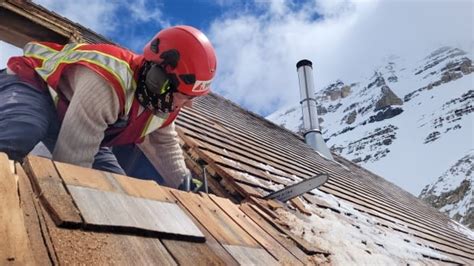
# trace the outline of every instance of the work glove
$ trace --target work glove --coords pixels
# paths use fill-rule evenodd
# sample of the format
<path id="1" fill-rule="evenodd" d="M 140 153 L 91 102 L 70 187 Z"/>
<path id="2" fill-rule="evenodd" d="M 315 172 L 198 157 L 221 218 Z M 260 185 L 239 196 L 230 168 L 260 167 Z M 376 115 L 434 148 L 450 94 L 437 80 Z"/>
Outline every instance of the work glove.
<path id="1" fill-rule="evenodd" d="M 203 191 L 203 182 L 202 182 L 198 179 L 194 178 L 190 175 L 188 176 L 186 176 L 183 181 L 178 188 L 180 190 L 187 191 L 191 191 L 195 193 L 199 191 Z"/>

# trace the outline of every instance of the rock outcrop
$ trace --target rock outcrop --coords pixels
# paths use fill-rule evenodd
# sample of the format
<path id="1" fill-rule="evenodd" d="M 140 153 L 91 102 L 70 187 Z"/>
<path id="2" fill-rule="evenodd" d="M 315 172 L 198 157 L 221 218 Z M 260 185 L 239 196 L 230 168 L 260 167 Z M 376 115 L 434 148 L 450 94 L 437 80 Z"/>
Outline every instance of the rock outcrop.
<path id="1" fill-rule="evenodd" d="M 351 86 L 349 85 L 343 84 L 345 83 L 340 80 L 339 80 L 332 84 L 331 84 L 323 90 L 323 94 L 325 98 L 329 98 L 331 101 L 335 101 L 339 99 L 348 97 L 351 93 Z"/>
<path id="2" fill-rule="evenodd" d="M 474 229 L 474 190 L 473 186 L 474 176 L 474 150 L 471 150 L 468 155 L 462 158 L 449 169 L 432 184 L 426 186 L 422 191 L 419 197 L 426 202 L 450 216 L 454 219 L 466 225 L 471 229 Z"/>
<path id="3" fill-rule="evenodd" d="M 388 107 L 394 105 L 401 105 L 404 103 L 403 102 L 388 86 L 384 85 L 381 88 L 381 92 L 382 94 L 379 100 L 376 102 L 374 111 L 377 111 L 386 107 Z"/>

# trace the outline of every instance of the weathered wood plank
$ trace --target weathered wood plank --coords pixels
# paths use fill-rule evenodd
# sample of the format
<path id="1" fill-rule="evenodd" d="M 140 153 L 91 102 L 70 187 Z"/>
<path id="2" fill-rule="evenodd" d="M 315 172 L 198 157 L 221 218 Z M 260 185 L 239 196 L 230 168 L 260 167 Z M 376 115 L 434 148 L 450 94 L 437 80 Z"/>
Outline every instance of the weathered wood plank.
<path id="1" fill-rule="evenodd" d="M 224 168 L 214 162 L 216 161 L 209 157 L 205 151 L 198 148 L 192 150 L 197 153 L 200 157 L 208 163 L 208 170 L 212 171 L 216 173 L 220 176 L 224 178 L 224 185 L 222 179 L 220 184 L 224 186 L 227 184 L 233 184 L 234 188 L 238 190 L 240 194 L 244 196 L 251 195 L 261 196 L 261 193 L 254 189 L 253 187 L 244 185 L 240 186 L 241 183 L 237 183 L 233 175 L 224 169 Z"/>
<path id="2" fill-rule="evenodd" d="M 189 265 L 193 264 L 202 265 L 237 265 L 237 262 L 233 258 L 202 226 L 184 207 L 183 210 L 205 236 L 207 242 L 203 243 L 193 243 L 184 241 L 180 241 L 168 239 L 162 239 L 163 244 L 180 265 Z M 158 186 L 155 182 L 141 180 L 119 175 L 114 175 L 126 193 L 131 196 L 141 197 L 170 202 L 177 203 L 179 204 L 175 197 L 171 194 L 170 189 Z"/>
<path id="3" fill-rule="evenodd" d="M 19 178 L 18 182 L 19 186 L 19 193 L 24 220 L 28 236 L 32 255 L 37 265 L 53 265 L 52 255 L 46 244 L 46 238 L 50 236 L 44 236 L 41 227 L 41 223 L 38 211 L 35 204 L 39 204 L 31 187 L 30 181 L 20 164 L 16 162 L 15 169 L 16 167 L 16 172 Z"/>
<path id="4" fill-rule="evenodd" d="M 0 5 L 0 35 L 1 39 L 11 44 L 21 48 L 28 42 L 34 40 L 39 40 L 56 42 L 61 43 L 67 43 L 67 38 L 24 17 Z"/>
<path id="5" fill-rule="evenodd" d="M 157 238 L 118 234 L 86 231 L 74 229 L 74 230 L 64 228 L 56 227 L 48 215 L 44 216 L 47 227 L 47 230 L 54 247 L 54 251 L 59 261 L 55 264 L 71 265 L 153 265 L 158 263 L 161 265 L 177 265 L 173 258 L 162 244 Z"/>
<path id="6" fill-rule="evenodd" d="M 277 231 L 274 227 L 267 222 L 249 206 L 249 203 L 243 203 L 239 208 L 250 218 L 264 230 L 274 238 L 283 246 L 297 258 L 305 264 L 309 264 L 309 256 L 303 252 L 300 248 L 298 248 L 294 241 L 282 236 L 281 232 Z"/>
<path id="7" fill-rule="evenodd" d="M 179 201 L 221 244 L 255 247 L 259 247 L 258 243 L 247 233 L 228 216 L 216 205 L 209 199 L 204 198 L 199 195 L 177 191 L 172 191 L 173 194 Z"/>
<path id="8" fill-rule="evenodd" d="M 225 144 L 220 144 L 225 148 L 218 148 L 212 144 L 210 144 L 194 139 L 190 136 L 187 135 L 183 132 L 190 132 L 190 131 L 179 129 L 180 136 L 188 142 L 194 142 L 194 148 L 198 148 L 201 147 L 207 149 L 206 154 L 210 159 L 216 163 L 228 166 L 228 167 L 257 176 L 265 180 L 281 184 L 288 184 L 294 182 L 295 178 L 281 171 L 278 171 L 272 167 L 256 161 L 249 160 L 249 157 L 243 157 L 233 152 L 232 149 L 227 150 Z M 257 167 L 264 167 L 267 169 L 255 168 Z"/>
<path id="9" fill-rule="evenodd" d="M 185 162 L 187 167 L 196 175 L 202 177 L 201 179 L 204 180 L 204 171 L 205 171 L 201 165 L 200 165 L 195 161 L 193 159 L 188 153 L 191 153 L 191 148 L 182 148 L 186 151 L 183 154 L 185 158 Z M 207 181 L 209 190 L 219 196 L 226 197 L 231 197 L 229 193 L 221 186 L 219 184 L 209 173 L 206 168 Z M 180 134 L 180 139 L 182 140 L 181 136 Z"/>
<path id="10" fill-rule="evenodd" d="M 308 215 L 312 215 L 312 213 L 308 210 L 306 208 L 303 203 L 299 197 L 297 197 L 290 200 L 291 204 L 296 208 L 302 213 Z"/>
<path id="11" fill-rule="evenodd" d="M 252 198 L 250 199 L 256 204 L 248 205 L 252 207 L 251 208 L 269 223 L 271 224 L 281 232 L 282 232 L 292 239 L 297 245 L 300 248 L 308 255 L 321 254 L 329 254 L 329 252 L 316 247 L 312 244 L 301 238 L 294 235 L 288 230 L 277 223 L 265 212 L 261 208 L 265 209 L 265 201 L 260 199 Z M 269 212 L 268 208 L 267 212 Z"/>
<path id="12" fill-rule="evenodd" d="M 229 178 L 233 179 L 234 183 L 239 185 L 244 184 L 256 190 L 249 194 L 251 195 L 257 195 L 261 194 L 266 195 L 277 190 L 283 189 L 286 186 L 274 183 L 261 178 L 259 176 L 255 176 L 247 172 L 242 172 L 221 164 L 217 164 L 216 167 L 227 174 Z M 251 192 L 250 189 L 244 189 L 245 192 Z"/>
<path id="13" fill-rule="evenodd" d="M 269 193 L 267 192 L 262 192 L 258 190 L 254 187 L 244 183 L 237 181 L 234 183 L 239 187 L 241 191 L 245 191 L 245 194 L 243 194 L 247 197 L 251 196 L 256 197 L 262 197 L 267 194 Z M 225 171 L 224 169 L 223 171 Z"/>
<path id="14" fill-rule="evenodd" d="M 118 174 L 101 171 L 77 166 L 58 162 L 55 162 L 57 169 L 64 181 L 68 185 L 79 186 L 88 188 L 97 189 L 103 191 L 123 193 L 133 196 L 168 202 L 174 202 L 176 201 L 170 193 L 162 189 L 155 181 L 149 180 L 143 180 Z"/>
<path id="15" fill-rule="evenodd" d="M 244 246 L 230 245 L 223 245 L 226 250 L 242 265 L 278 265 L 279 263 L 269 254 L 265 250 L 261 248 L 248 247 Z"/>
<path id="16" fill-rule="evenodd" d="M 219 244 L 214 240 L 210 243 L 208 243 L 212 237 L 210 239 L 206 234 L 207 243 L 191 243 L 191 242 L 163 239 L 162 242 L 180 265 L 238 265 L 237 261 Z M 205 231 L 201 229 L 203 232 Z"/>
<path id="17" fill-rule="evenodd" d="M 14 175 L 11 171 L 7 155 L 3 153 L 0 153 L 0 235 L 2 239 L 0 242 L 0 264 L 4 265 L 13 264 L 23 265 L 21 264 L 29 265 L 34 263 L 34 259 L 29 251 L 30 250 L 30 246 L 23 216 L 23 212 L 21 208 L 20 199 L 18 195 L 18 184 Z"/>
<path id="18" fill-rule="evenodd" d="M 101 171 L 69 164 L 58 162 L 54 162 L 58 172 L 63 180 L 68 185 L 80 186 L 85 187 L 98 189 L 103 191 L 116 192 L 120 192 L 121 190 L 120 186 L 115 182 L 114 178 L 111 173 Z"/>
<path id="19" fill-rule="evenodd" d="M 117 193 L 97 190 L 78 186 L 68 185 L 68 188 L 84 219 L 86 227 L 112 228 L 117 230 L 140 229 L 144 230 L 148 233 L 155 232 L 161 237 L 169 237 L 181 239 L 186 239 L 194 241 L 205 241 L 204 236 L 184 212 L 175 204 L 142 198 L 132 197 L 122 193 Z"/>
<path id="20" fill-rule="evenodd" d="M 102 226 L 128 227 L 154 231 L 161 233 L 162 237 L 189 238 L 195 238 L 195 241 L 203 241 L 203 236 L 195 226 L 193 229 L 193 224 L 177 205 L 166 203 L 167 202 L 176 202 L 169 193 L 163 190 L 153 181 L 136 179 L 129 177 L 76 166 L 57 162 L 56 163 L 59 172 L 71 191 L 78 206 L 84 205 L 80 209 L 84 216 L 88 215 L 88 218 L 84 217 L 89 226 L 93 225 Z M 102 200 L 96 199 L 107 206 L 95 205 L 92 200 L 84 200 L 77 202 L 78 200 L 73 192 L 78 187 L 97 189 L 106 192 L 114 192 L 121 193 L 124 195 L 104 193 L 106 194 L 94 194 L 99 197 L 105 196 Z M 135 199 L 133 200 L 125 194 L 134 195 L 148 199 L 141 200 Z M 115 213 L 107 210 L 110 208 L 121 209 Z M 175 225 L 175 219 L 180 222 Z M 150 201 L 150 199 L 159 201 Z M 140 189 L 140 193 L 136 192 Z M 189 229 L 192 231 L 185 231 Z"/>
<path id="21" fill-rule="evenodd" d="M 49 257 L 53 265 L 58 265 L 59 261 L 53 246 L 53 242 L 49 233 L 48 224 L 47 220 L 56 227 L 52 219 L 41 202 L 41 199 L 37 197 L 34 191 L 34 184 L 32 180 L 32 177 L 28 176 L 30 183 L 25 182 L 27 189 L 33 194 L 31 194 L 34 199 L 33 203 L 36 211 L 40 227 L 42 238 L 44 241 L 45 247 L 47 248 Z"/>
<path id="22" fill-rule="evenodd" d="M 297 258 L 293 256 L 290 252 L 280 245 L 272 236 L 267 233 L 248 217 L 239 209 L 238 205 L 233 204 L 230 200 L 214 196 L 215 195 L 209 195 L 213 202 L 215 203 L 228 215 L 248 233 L 265 249 L 275 258 L 282 264 L 293 265 L 300 265 L 301 263 Z"/>
<path id="23" fill-rule="evenodd" d="M 168 190 L 164 189 L 158 185 L 155 181 L 149 180 L 143 180 L 126 176 L 116 174 L 112 174 L 115 179 L 120 185 L 122 191 L 130 196 L 141 197 L 154 200 L 173 203 L 176 203 L 177 201 Z"/>
<path id="24" fill-rule="evenodd" d="M 15 162 L 11 160 L 8 161 L 9 163 L 10 170 L 12 174 L 16 174 L 15 166 Z"/>
<path id="25" fill-rule="evenodd" d="M 78 227 L 82 223 L 82 219 L 70 196 L 66 190 L 51 160 L 35 156 L 28 156 L 25 161 L 25 169 L 33 184 L 37 194 L 57 225 L 59 226 Z"/>

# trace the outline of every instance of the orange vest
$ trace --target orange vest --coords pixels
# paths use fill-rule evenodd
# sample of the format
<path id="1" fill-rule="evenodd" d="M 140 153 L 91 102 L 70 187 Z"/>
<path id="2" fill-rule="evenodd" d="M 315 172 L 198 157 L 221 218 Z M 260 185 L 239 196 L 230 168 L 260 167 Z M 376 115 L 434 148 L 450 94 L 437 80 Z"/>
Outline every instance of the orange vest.
<path id="1" fill-rule="evenodd" d="M 62 45 L 44 42 L 30 42 L 24 48 L 24 56 L 10 58 L 7 66 L 23 80 L 41 89 L 48 88 L 55 105 L 61 121 L 64 117 L 69 102 L 63 95 L 58 85 L 61 75 L 68 66 L 80 64 L 89 68 L 104 78 L 114 89 L 118 97 L 120 105 L 120 118 L 117 123 L 109 126 L 105 133 L 105 137 L 102 143 L 103 146 L 110 146 L 142 142 L 144 137 L 155 130 L 169 125 L 179 113 L 179 109 L 162 117 L 155 116 L 149 109 L 145 108 L 143 112 L 138 115 L 140 104 L 135 98 L 136 84 L 140 68 L 145 60 L 143 56 L 137 55 L 123 48 L 107 44 L 70 44 Z"/>

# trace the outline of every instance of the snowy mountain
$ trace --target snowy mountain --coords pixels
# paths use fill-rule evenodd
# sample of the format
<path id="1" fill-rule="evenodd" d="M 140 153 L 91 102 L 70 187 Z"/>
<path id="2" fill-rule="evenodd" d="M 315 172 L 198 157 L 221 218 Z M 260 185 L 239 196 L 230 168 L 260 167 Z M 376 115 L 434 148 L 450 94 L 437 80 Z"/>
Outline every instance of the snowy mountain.
<path id="1" fill-rule="evenodd" d="M 420 198 L 446 213 L 450 216 L 471 228 L 474 228 L 474 187 L 474 150 L 471 150 L 467 155 L 459 160 L 433 183 L 425 187 L 420 194 Z"/>
<path id="2" fill-rule="evenodd" d="M 389 180 L 415 195 L 419 195 L 422 189 L 429 184 L 433 184 L 423 190 L 423 198 L 440 196 L 439 193 L 450 193 L 442 189 L 449 180 L 464 177 L 470 185 L 474 175 L 473 171 L 464 171 L 469 163 L 472 168 L 472 150 L 474 146 L 474 76 L 471 55 L 457 48 L 443 47 L 418 60 L 391 56 L 368 77 L 353 81 L 339 80 L 319 90 L 315 95 L 318 102 L 318 114 L 323 135 L 331 150 Z M 274 113 L 266 118 L 295 132 L 301 132 L 302 128 L 301 106 L 296 105 Z M 439 208 L 454 216 L 457 212 L 460 216 L 472 215 L 473 205 L 472 186 L 463 194 L 457 204 L 450 201 L 440 201 L 452 205 L 434 204 Z M 453 190 L 457 190 L 457 181 L 452 181 Z"/>

